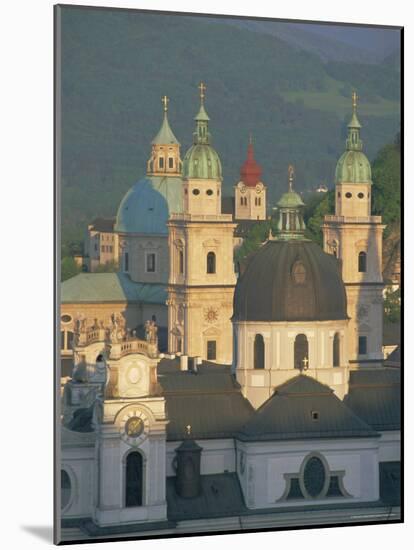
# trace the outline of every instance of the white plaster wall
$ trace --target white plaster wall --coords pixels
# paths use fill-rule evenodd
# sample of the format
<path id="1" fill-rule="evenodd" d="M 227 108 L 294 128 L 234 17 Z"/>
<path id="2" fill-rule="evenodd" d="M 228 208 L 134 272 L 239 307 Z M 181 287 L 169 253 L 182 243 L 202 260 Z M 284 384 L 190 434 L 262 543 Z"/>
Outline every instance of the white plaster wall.
<path id="1" fill-rule="evenodd" d="M 66 470 L 69 476 L 71 483 L 71 490 L 69 502 L 62 511 L 62 518 L 91 517 L 94 505 L 94 488 L 95 466 L 95 449 L 93 445 L 92 447 L 77 447 L 63 448 L 62 452 L 61 469 Z"/>
<path id="2" fill-rule="evenodd" d="M 381 437 L 379 441 L 379 462 L 396 461 L 401 461 L 401 438 L 400 431 L 381 431 Z"/>
<path id="3" fill-rule="evenodd" d="M 244 474 L 238 461 L 238 472 L 243 493 L 248 507 L 253 509 L 260 508 L 315 505 L 315 501 L 319 504 L 329 504 L 336 500 L 332 498 L 318 499 L 303 499 L 296 501 L 279 500 L 284 494 L 286 487 L 285 474 L 299 474 L 302 463 L 309 454 L 316 452 L 321 454 L 326 461 L 331 472 L 344 471 L 343 481 L 345 489 L 351 495 L 346 498 L 340 498 L 341 502 L 365 502 L 374 501 L 379 498 L 378 439 L 370 439 L 300 441 L 290 442 L 247 443 L 237 442 L 238 453 L 242 452 L 246 454 Z"/>
<path id="4" fill-rule="evenodd" d="M 336 321 L 304 322 L 270 322 L 266 323 L 252 322 L 242 322 L 236 323 L 237 358 L 236 376 L 243 389 L 243 393 L 251 402 L 256 409 L 273 394 L 274 388 L 300 373 L 294 367 L 294 344 L 296 336 L 303 333 L 307 336 L 309 348 L 309 369 L 305 372 L 322 383 L 329 385 L 341 399 L 348 391 L 348 321 L 343 320 Z M 254 340 L 256 334 L 262 334 L 265 344 L 265 368 L 261 370 L 254 369 Z M 340 367 L 333 367 L 333 339 L 336 332 L 340 334 Z"/>

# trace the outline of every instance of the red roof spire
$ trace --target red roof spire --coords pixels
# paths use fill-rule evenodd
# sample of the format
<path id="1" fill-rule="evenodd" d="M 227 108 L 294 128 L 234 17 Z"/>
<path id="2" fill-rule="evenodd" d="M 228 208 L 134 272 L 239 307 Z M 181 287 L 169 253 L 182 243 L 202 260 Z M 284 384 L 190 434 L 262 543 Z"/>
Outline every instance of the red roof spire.
<path id="1" fill-rule="evenodd" d="M 256 186 L 260 179 L 262 172 L 261 168 L 254 158 L 254 151 L 253 147 L 252 138 L 250 135 L 248 148 L 247 153 L 247 157 L 246 161 L 242 165 L 240 173 L 242 182 L 246 185 L 252 187 Z"/>

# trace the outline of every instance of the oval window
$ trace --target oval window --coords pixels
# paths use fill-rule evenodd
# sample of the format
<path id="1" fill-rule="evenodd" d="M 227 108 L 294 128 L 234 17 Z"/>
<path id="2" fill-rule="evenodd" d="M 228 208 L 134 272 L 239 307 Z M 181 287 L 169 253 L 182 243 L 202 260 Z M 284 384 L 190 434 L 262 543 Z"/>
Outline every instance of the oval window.
<path id="1" fill-rule="evenodd" d="M 352 193 L 348 192 L 345 194 L 346 198 L 351 198 L 352 197 Z"/>
<path id="2" fill-rule="evenodd" d="M 212 189 L 208 189 L 206 192 L 207 195 L 209 196 L 213 195 L 213 191 Z"/>
<path id="3" fill-rule="evenodd" d="M 358 198 L 362 199 L 363 197 L 364 199 L 364 195 L 361 191 L 359 194 L 358 192 Z"/>
<path id="4" fill-rule="evenodd" d="M 292 271 L 292 275 L 293 279 L 296 284 L 304 284 L 306 280 L 306 270 L 304 265 L 302 261 L 297 261 L 293 264 Z"/>
<path id="5" fill-rule="evenodd" d="M 65 314 L 61 316 L 61 321 L 64 323 L 68 323 L 72 321 L 72 317 L 70 315 L 66 314 Z"/>
<path id="6" fill-rule="evenodd" d="M 68 474 L 65 470 L 61 470 L 61 509 L 64 509 L 68 504 L 70 499 L 71 491 L 71 483 L 70 478 Z"/>
<path id="7" fill-rule="evenodd" d="M 306 463 L 303 476 L 303 480 L 304 486 L 309 496 L 315 498 L 319 496 L 322 492 L 325 486 L 326 476 L 325 468 L 323 463 L 321 459 L 313 455 Z"/>
<path id="8" fill-rule="evenodd" d="M 200 190 L 198 189 L 193 189 L 193 193 L 194 195 L 198 195 L 200 194 Z"/>

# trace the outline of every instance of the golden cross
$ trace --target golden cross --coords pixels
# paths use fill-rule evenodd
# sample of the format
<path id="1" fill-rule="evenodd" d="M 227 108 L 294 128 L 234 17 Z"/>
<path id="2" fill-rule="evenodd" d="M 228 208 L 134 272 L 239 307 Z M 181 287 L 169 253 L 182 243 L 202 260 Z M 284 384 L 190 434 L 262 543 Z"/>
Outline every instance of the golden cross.
<path id="1" fill-rule="evenodd" d="M 253 140 L 252 133 L 249 133 L 249 144 L 253 144 Z"/>
<path id="2" fill-rule="evenodd" d="M 164 106 L 164 112 L 167 112 L 168 108 L 168 106 L 169 98 L 165 95 L 164 95 L 161 100 Z"/>
<path id="3" fill-rule="evenodd" d="M 288 167 L 289 188 L 289 191 L 292 191 L 292 187 L 294 175 L 294 167 L 291 163 Z"/>
<path id="4" fill-rule="evenodd" d="M 307 357 L 303 357 L 305 358 L 302 361 L 302 362 L 304 366 L 304 368 L 303 366 L 304 370 L 307 370 L 309 361 L 308 361 Z"/>
<path id="5" fill-rule="evenodd" d="M 187 425 L 186 428 L 188 437 L 190 434 L 191 436 L 191 425 Z"/>
<path id="6" fill-rule="evenodd" d="M 355 91 L 353 91 L 352 96 L 352 105 L 354 110 L 356 110 L 358 97 Z"/>
<path id="7" fill-rule="evenodd" d="M 206 85 L 202 82 L 201 81 L 198 87 L 200 91 L 200 98 L 202 103 L 205 97 Z"/>

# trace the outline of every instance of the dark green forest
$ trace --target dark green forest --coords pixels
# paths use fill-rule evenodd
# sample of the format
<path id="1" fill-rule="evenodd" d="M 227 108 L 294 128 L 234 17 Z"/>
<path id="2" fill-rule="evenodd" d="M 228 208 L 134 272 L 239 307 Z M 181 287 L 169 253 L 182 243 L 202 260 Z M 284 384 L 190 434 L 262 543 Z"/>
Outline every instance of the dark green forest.
<path id="1" fill-rule="evenodd" d="M 61 54 L 62 102 L 62 139 L 61 208 L 63 257 L 75 254 L 88 223 L 97 216 L 113 217 L 125 192 L 144 175 L 151 141 L 159 128 L 162 116 L 161 96 L 167 94 L 170 98 L 169 120 L 182 146 L 182 156 L 191 144 L 195 112 L 198 107 L 198 84 L 201 79 L 207 83 L 206 107 L 211 119 L 210 126 L 214 144 L 222 159 L 225 193 L 231 194 L 245 156 L 249 132 L 253 134 L 256 157 L 263 168 L 263 180 L 269 190 L 269 204 L 273 205 L 286 187 L 287 164 L 294 163 L 296 170 L 296 189 L 309 192 L 322 182 L 332 188 L 336 161 L 344 149 L 346 127 L 350 114 L 350 91 L 355 88 L 360 96 L 359 112 L 365 151 L 372 160 L 399 130 L 399 105 L 400 83 L 399 64 L 394 55 L 380 63 L 368 65 L 342 62 L 325 62 L 317 55 L 292 47 L 277 37 L 222 24 L 210 19 L 74 8 L 67 7 L 62 10 L 62 50 Z M 309 231 L 316 231 L 310 216 Z M 381 200 L 389 202 L 384 188 Z M 383 208 L 379 202 L 374 202 L 376 208 Z"/>

